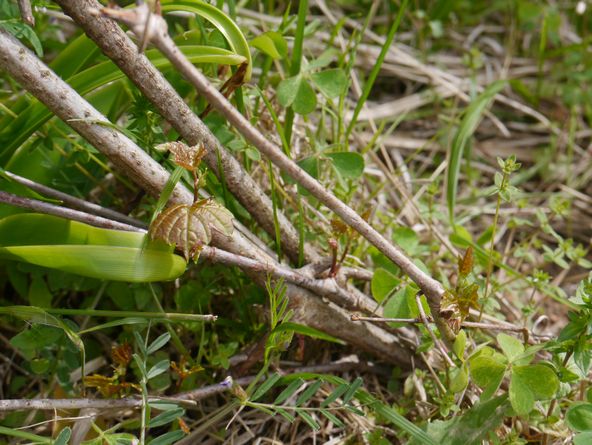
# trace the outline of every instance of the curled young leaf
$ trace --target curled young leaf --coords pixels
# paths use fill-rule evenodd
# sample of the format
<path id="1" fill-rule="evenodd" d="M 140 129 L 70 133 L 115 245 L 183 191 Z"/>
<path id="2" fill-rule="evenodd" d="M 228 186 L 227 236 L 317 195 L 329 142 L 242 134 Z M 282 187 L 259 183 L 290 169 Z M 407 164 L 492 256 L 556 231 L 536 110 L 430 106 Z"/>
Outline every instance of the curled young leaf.
<path id="1" fill-rule="evenodd" d="M 186 260 L 192 257 L 201 247 L 210 243 L 212 235 L 210 230 L 214 229 L 225 235 L 231 235 L 233 230 L 233 216 L 231 212 L 216 202 L 210 199 L 205 199 L 190 205 L 181 204 L 172 206 L 166 209 L 155 219 L 150 228 L 151 239 L 159 239 L 171 244 L 175 244 L 178 249 L 183 251 Z"/>
<path id="2" fill-rule="evenodd" d="M 459 258 L 459 275 L 464 278 L 468 276 L 472 270 L 474 261 L 473 250 L 472 246 L 469 246 L 466 251 L 465 254 L 462 258 Z"/>
<path id="3" fill-rule="evenodd" d="M 174 156 L 175 163 L 189 171 L 196 171 L 206 151 L 202 143 L 191 147 L 182 142 L 175 141 L 161 144 L 157 146 L 158 149 L 164 151 L 170 151 Z"/>

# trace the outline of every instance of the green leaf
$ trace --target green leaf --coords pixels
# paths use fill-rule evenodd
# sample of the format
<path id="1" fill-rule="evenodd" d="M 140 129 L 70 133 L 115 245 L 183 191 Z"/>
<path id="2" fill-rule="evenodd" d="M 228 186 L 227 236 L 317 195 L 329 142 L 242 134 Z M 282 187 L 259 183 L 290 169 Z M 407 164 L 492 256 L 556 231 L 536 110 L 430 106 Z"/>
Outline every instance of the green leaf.
<path id="1" fill-rule="evenodd" d="M 297 413 L 314 431 L 319 430 L 320 428 L 319 424 L 316 422 L 308 412 L 300 410 L 298 410 Z"/>
<path id="2" fill-rule="evenodd" d="M 520 379 L 524 381 L 524 384 L 530 388 L 536 400 L 544 400 L 552 398 L 559 388 L 559 380 L 555 372 L 548 366 L 541 364 L 533 364 L 535 365 L 519 366 L 514 366 L 512 369 L 512 374 L 519 376 Z"/>
<path id="3" fill-rule="evenodd" d="M 322 414 L 330 421 L 338 427 L 342 427 L 343 426 L 343 422 L 333 414 L 329 411 L 325 409 L 320 409 L 321 414 Z"/>
<path id="4" fill-rule="evenodd" d="M 276 60 L 285 58 L 287 56 L 288 48 L 287 42 L 282 35 L 274 31 L 268 31 L 256 37 L 251 41 L 251 45 Z"/>
<path id="5" fill-rule="evenodd" d="M 50 246 L 45 245 L 41 246 L 13 246 L 0 248 L 0 258 L 26 262 L 44 267 L 56 269 L 84 276 L 106 280 L 136 282 L 164 281 L 176 278 L 182 274 L 186 267 L 185 261 L 180 257 L 171 253 L 133 248 L 110 246 L 84 246 L 64 245 Z"/>
<path id="6" fill-rule="evenodd" d="M 418 315 L 418 310 L 415 298 L 417 291 L 415 287 L 408 285 L 398 290 L 392 297 L 390 297 L 384 306 L 384 316 L 390 318 L 413 318 Z M 406 325 L 403 323 L 391 323 L 392 326 L 396 327 Z"/>
<path id="7" fill-rule="evenodd" d="M 467 387 L 469 379 L 469 373 L 466 364 L 464 364 L 459 368 L 455 368 L 451 370 L 451 375 L 449 389 L 452 393 L 458 393 L 463 391 Z"/>
<path id="8" fill-rule="evenodd" d="M 283 322 L 275 328 L 271 333 L 286 332 L 291 332 L 296 333 L 320 340 L 327 341 L 334 343 L 341 344 L 345 344 L 344 341 L 311 327 L 296 323 L 292 322 Z"/>
<path id="9" fill-rule="evenodd" d="M 551 368 L 540 364 L 520 366 L 513 366 L 511 375 L 509 392 L 510 396 L 510 401 L 514 410 L 520 415 L 526 415 L 533 409 L 535 401 L 549 399 L 555 394 L 559 387 L 559 379 Z"/>
<path id="10" fill-rule="evenodd" d="M 278 102 L 285 107 L 291 106 L 297 114 L 307 114 L 313 111 L 316 107 L 316 96 L 313 89 L 304 78 L 301 74 L 281 81 L 277 90 Z"/>
<path id="11" fill-rule="evenodd" d="M 23 38 L 27 40 L 31 45 L 39 58 L 43 57 L 43 48 L 41 43 L 39 39 L 34 30 L 30 26 L 20 22 L 16 20 L 2 20 L 0 23 L 0 28 L 3 28 L 18 38 Z"/>
<path id="12" fill-rule="evenodd" d="M 271 389 L 281 378 L 280 374 L 274 373 L 256 390 L 250 399 L 252 401 L 256 401 L 259 399 Z"/>
<path id="13" fill-rule="evenodd" d="M 29 329 L 24 330 L 11 338 L 10 343 L 14 348 L 18 349 L 27 360 L 31 360 L 35 358 L 39 350 L 60 340 L 61 334 L 59 330 L 54 328 L 36 324 L 35 324 Z"/>
<path id="14" fill-rule="evenodd" d="M 147 349 L 147 354 L 149 355 L 155 352 L 161 348 L 168 343 L 171 337 L 171 335 L 167 332 L 168 333 L 164 333 L 157 338 L 152 343 Z"/>
<path id="15" fill-rule="evenodd" d="M 492 357 L 480 355 L 474 358 L 470 359 L 470 367 L 471 375 L 476 384 L 480 386 L 484 389 L 482 396 L 482 400 L 486 400 L 492 396 L 500 385 L 506 370 L 506 366 L 507 365 Z"/>
<path id="16" fill-rule="evenodd" d="M 134 353 L 132 356 L 137 366 L 142 377 L 145 377 L 147 373 L 146 368 L 144 363 L 139 355 Z M 144 346 L 143 343 L 137 343 L 140 350 L 142 350 L 143 346 Z"/>
<path id="17" fill-rule="evenodd" d="M 177 403 L 158 400 L 153 400 L 148 402 L 149 406 L 154 409 L 160 411 L 166 411 L 175 410 L 179 408 L 179 406 Z"/>
<path id="18" fill-rule="evenodd" d="M 347 384 L 341 384 L 322 402 L 320 406 L 323 408 L 328 406 L 335 401 L 340 397 L 349 389 L 349 385 Z"/>
<path id="19" fill-rule="evenodd" d="M 318 380 L 313 383 L 313 384 L 306 388 L 303 392 L 297 399 L 295 403 L 295 406 L 300 406 L 307 402 L 310 398 L 314 396 L 322 384 L 323 382 L 322 380 Z"/>
<path id="20" fill-rule="evenodd" d="M 50 308 L 52 300 L 52 295 L 47 286 L 46 282 L 42 277 L 38 275 L 34 275 L 31 281 L 29 289 L 28 296 L 29 303 L 33 306 L 44 308 Z"/>
<path id="21" fill-rule="evenodd" d="M 39 375 L 44 374 L 49 368 L 50 363 L 48 359 L 44 358 L 37 358 L 39 359 L 34 359 L 29 362 L 31 369 L 32 372 Z"/>
<path id="22" fill-rule="evenodd" d="M 333 60 L 339 56 L 339 51 L 335 48 L 328 48 L 321 53 L 317 58 L 309 62 L 307 66 L 304 69 L 308 72 L 328 66 Z"/>
<path id="23" fill-rule="evenodd" d="M 72 431 L 68 426 L 61 431 L 57 437 L 53 442 L 53 445 L 67 445 L 70 439 Z"/>
<path id="24" fill-rule="evenodd" d="M 290 383 L 278 396 L 273 403 L 275 405 L 279 405 L 285 402 L 289 398 L 301 387 L 304 382 L 302 379 L 298 378 Z"/>
<path id="25" fill-rule="evenodd" d="M 302 77 L 299 75 L 292 77 L 282 80 L 278 86 L 277 91 L 277 97 L 279 104 L 285 107 L 289 107 L 294 101 L 297 95 L 300 83 L 302 81 Z"/>
<path id="26" fill-rule="evenodd" d="M 84 344 L 78 333 L 72 330 L 70 326 L 60 319 L 48 313 L 41 308 L 29 306 L 7 306 L 3 307 L 0 307 L 0 314 L 8 315 L 19 318 L 28 322 L 54 327 L 62 330 L 79 351 L 84 352 Z"/>
<path id="27" fill-rule="evenodd" d="M 339 173 L 344 177 L 348 179 L 358 179 L 363 173 L 365 164 L 363 156 L 358 153 L 352 152 L 337 152 L 333 153 L 328 153 L 324 155 L 331 160 L 334 168 Z"/>
<path id="28" fill-rule="evenodd" d="M 566 412 L 565 419 L 568 426 L 573 430 L 579 432 L 592 432 L 592 404 L 588 403 L 575 403 L 570 406 Z"/>
<path id="29" fill-rule="evenodd" d="M 387 297 L 391 295 L 396 288 L 401 284 L 401 280 L 385 269 L 381 268 L 377 268 L 374 273 L 371 282 L 371 289 L 372 295 L 377 302 L 380 303 L 384 301 Z"/>
<path id="30" fill-rule="evenodd" d="M 145 234 L 103 229 L 49 215 L 31 214 L 18 214 L 0 220 L 0 258 L 25 262 L 93 278 L 118 281 L 141 282 L 170 280 L 179 276 L 185 271 L 186 263 L 182 258 L 172 253 L 170 248 L 158 243 L 145 243 Z"/>
<path id="31" fill-rule="evenodd" d="M 161 192 L 157 202 L 154 208 L 152 217 L 152 221 L 154 221 L 158 215 L 162 212 L 165 207 L 177 184 L 186 170 L 180 166 L 176 166 L 174 171 L 170 175 Z"/>
<path id="32" fill-rule="evenodd" d="M 510 380 L 509 393 L 509 397 L 513 410 L 519 415 L 526 415 L 533 409 L 535 400 L 534 395 L 525 382 L 519 375 L 512 373 Z"/>
<path id="33" fill-rule="evenodd" d="M 357 377 L 352 383 L 343 397 L 343 403 L 346 404 L 353 398 L 356 393 L 359 387 L 360 388 L 363 383 L 363 379 L 361 377 Z"/>
<path id="34" fill-rule="evenodd" d="M 154 378 L 162 374 L 168 370 L 170 366 L 170 361 L 167 359 L 165 359 L 160 361 L 153 366 L 151 367 L 146 376 L 147 380 L 153 379 Z"/>
<path id="35" fill-rule="evenodd" d="M 319 172 L 318 159 L 313 156 L 304 158 L 297 162 L 300 167 L 315 179 L 319 177 Z M 293 181 L 292 179 L 292 183 L 294 183 Z"/>
<path id="36" fill-rule="evenodd" d="M 185 409 L 178 407 L 177 408 L 170 410 L 165 411 L 151 419 L 150 418 L 149 427 L 152 428 L 157 427 L 168 424 L 172 422 L 178 418 L 183 416 L 185 413 Z"/>
<path id="37" fill-rule="evenodd" d="M 148 445 L 167 445 L 172 444 L 176 442 L 182 438 L 186 434 L 181 430 L 174 430 L 176 431 L 171 431 L 164 434 L 148 442 Z"/>
<path id="38" fill-rule="evenodd" d="M 147 324 L 149 320 L 147 318 L 133 317 L 126 317 L 121 319 L 115 320 L 94 326 L 80 331 L 80 334 L 84 334 L 96 331 L 103 329 L 106 329 L 118 326 L 133 325 L 143 325 Z"/>
<path id="39" fill-rule="evenodd" d="M 338 68 L 326 70 L 311 74 L 311 80 L 324 95 L 330 98 L 334 98 L 337 97 L 343 93 L 347 85 L 347 78 L 344 71 Z"/>
<path id="40" fill-rule="evenodd" d="M 250 81 L 252 70 L 252 64 L 250 50 L 249 46 L 244 35 L 236 23 L 227 15 L 219 9 L 201 0 L 162 0 L 161 5 L 163 12 L 174 11 L 182 11 L 191 12 L 204 18 L 214 25 L 224 36 L 227 40 L 229 45 L 234 52 L 245 58 L 247 64 L 247 68 L 244 81 Z"/>
<path id="41" fill-rule="evenodd" d="M 295 419 L 296 418 L 285 410 L 281 408 L 275 408 L 276 413 L 280 414 L 283 417 L 291 423 L 293 423 Z"/>
<path id="42" fill-rule="evenodd" d="M 413 256 L 418 251 L 419 243 L 419 238 L 415 231 L 408 227 L 398 227 L 393 230 L 393 234 L 392 238 L 395 243 L 403 250 L 408 254 Z"/>
<path id="43" fill-rule="evenodd" d="M 519 356 L 524 352 L 524 345 L 520 341 L 515 338 L 504 333 L 500 333 L 497 337 L 497 341 L 504 354 L 508 359 L 510 363 L 512 362 Z"/>
<path id="44" fill-rule="evenodd" d="M 465 149 L 480 121 L 485 110 L 493 99 L 501 90 L 505 86 L 506 82 L 502 80 L 493 83 L 486 88 L 468 107 L 452 142 L 447 171 L 447 196 L 448 208 L 451 222 L 453 223 L 461 161 Z"/>
<path id="45" fill-rule="evenodd" d="M 440 445 L 479 445 L 486 439 L 488 434 L 496 430 L 501 424 L 509 407 L 506 396 L 502 396 L 483 402 L 477 404 L 462 414 L 454 417 L 446 421 L 436 421 L 429 424 L 428 431 L 433 440 Z M 419 438 L 415 438 L 408 443 L 410 445 L 418 445 L 423 443 Z"/>
<path id="46" fill-rule="evenodd" d="M 592 432 L 582 432 L 582 433 L 575 435 L 573 439 L 573 444 L 576 445 L 589 445 L 592 441 Z"/>
<path id="47" fill-rule="evenodd" d="M 293 110 L 297 113 L 303 115 L 308 114 L 315 110 L 317 102 L 316 95 L 314 91 L 307 81 L 303 79 L 301 82 L 297 92 L 297 94 L 292 105 Z"/>
<path id="48" fill-rule="evenodd" d="M 383 419 L 406 432 L 417 441 L 416 443 L 424 445 L 441 445 L 430 437 L 426 432 L 400 414 L 391 407 L 378 401 L 378 400 L 369 394 L 363 391 L 359 391 L 356 396 L 359 401 L 364 404 L 377 413 Z"/>
<path id="49" fill-rule="evenodd" d="M 464 350 L 465 352 L 467 338 L 466 333 L 464 330 L 460 330 L 456 337 L 454 342 L 453 345 L 453 351 L 458 358 L 462 361 L 464 360 Z"/>

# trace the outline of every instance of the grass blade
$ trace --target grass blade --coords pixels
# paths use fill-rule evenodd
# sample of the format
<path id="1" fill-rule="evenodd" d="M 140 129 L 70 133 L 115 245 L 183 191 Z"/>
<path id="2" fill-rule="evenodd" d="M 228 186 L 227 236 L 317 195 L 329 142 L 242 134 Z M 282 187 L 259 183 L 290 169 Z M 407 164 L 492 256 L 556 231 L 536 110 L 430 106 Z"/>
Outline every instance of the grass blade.
<path id="1" fill-rule="evenodd" d="M 477 127 L 482 117 L 483 113 L 498 92 L 505 86 L 506 82 L 502 80 L 493 83 L 486 88 L 467 108 L 465 114 L 452 142 L 447 173 L 447 200 L 450 220 L 453 227 L 454 225 L 454 214 L 461 160 L 466 146 Z"/>
<path id="2" fill-rule="evenodd" d="M 281 378 L 280 374 L 274 373 L 258 388 L 250 399 L 251 401 L 255 401 L 259 399 L 271 389 Z"/>
<path id="3" fill-rule="evenodd" d="M 232 50 L 237 54 L 245 58 L 247 65 L 247 69 L 245 73 L 245 82 L 250 80 L 252 72 L 252 63 L 250 49 L 246 39 L 240 29 L 232 19 L 219 9 L 201 0 L 162 0 L 162 12 L 173 11 L 183 11 L 195 13 L 209 21 L 223 34 Z"/>
<path id="4" fill-rule="evenodd" d="M 385 40 L 378 57 L 365 83 L 364 88 L 355 108 L 350 122 L 346 130 L 345 140 L 347 140 L 353 129 L 359 115 L 371 91 L 386 56 L 391 46 L 406 8 L 408 0 L 404 0 L 401 5 L 395 20 L 394 21 Z"/>
<path id="5" fill-rule="evenodd" d="M 280 405 L 284 402 L 290 397 L 301 387 L 304 382 L 302 379 L 296 379 L 287 386 L 278 396 L 273 403 L 276 405 Z"/>

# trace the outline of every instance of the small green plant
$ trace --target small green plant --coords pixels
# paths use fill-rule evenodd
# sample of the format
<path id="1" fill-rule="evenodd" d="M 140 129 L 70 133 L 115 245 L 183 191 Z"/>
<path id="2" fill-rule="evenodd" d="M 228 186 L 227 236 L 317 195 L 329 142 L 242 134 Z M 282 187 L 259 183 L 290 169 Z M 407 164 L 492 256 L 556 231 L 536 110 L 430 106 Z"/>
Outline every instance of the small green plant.
<path id="1" fill-rule="evenodd" d="M 151 380 L 155 379 L 169 370 L 170 366 L 170 360 L 166 359 L 159 360 L 154 365 L 149 365 L 149 359 L 153 355 L 167 344 L 171 338 L 169 333 L 162 334 L 149 344 L 148 341 L 149 328 L 144 339 L 143 339 L 138 331 L 134 331 L 135 343 L 137 350 L 132 356 L 140 377 L 139 386 L 141 390 L 142 400 L 142 407 L 140 431 L 140 444 L 173 443 L 183 437 L 185 433 L 181 429 L 170 431 L 153 439 L 149 442 L 146 442 L 146 433 L 149 428 L 154 428 L 168 424 L 178 419 L 184 415 L 185 411 L 173 403 L 162 404 L 148 401 L 149 394 L 148 385 Z M 163 412 L 151 419 L 151 409 L 161 409 Z"/>
<path id="2" fill-rule="evenodd" d="M 342 384 L 336 387 L 326 398 L 323 393 L 323 399 L 318 407 L 308 407 L 302 406 L 311 400 L 319 391 L 325 382 L 322 378 L 316 379 L 309 385 L 305 385 L 305 381 L 299 378 L 291 379 L 290 383 L 279 393 L 271 403 L 264 403 L 259 400 L 284 379 L 278 374 L 272 374 L 268 379 L 255 389 L 251 397 L 243 392 L 235 392 L 242 406 L 255 408 L 271 415 L 280 415 L 291 423 L 295 421 L 297 415 L 313 429 L 317 431 L 320 427 L 314 416 L 319 413 L 337 426 L 343 426 L 343 422 L 337 417 L 335 411 L 340 410 L 347 410 L 359 415 L 364 415 L 363 411 L 351 403 L 354 398 L 356 392 L 363 382 L 360 377 L 350 384 Z M 292 404 L 285 404 L 289 399 L 295 399 Z M 337 404 L 337 407 L 332 407 L 331 404 Z"/>

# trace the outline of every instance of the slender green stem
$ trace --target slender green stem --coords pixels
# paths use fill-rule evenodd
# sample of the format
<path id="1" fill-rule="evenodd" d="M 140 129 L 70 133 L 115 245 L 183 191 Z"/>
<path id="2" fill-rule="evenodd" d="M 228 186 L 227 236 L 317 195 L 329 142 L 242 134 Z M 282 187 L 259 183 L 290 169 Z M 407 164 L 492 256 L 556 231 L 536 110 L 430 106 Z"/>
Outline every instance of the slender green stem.
<path id="1" fill-rule="evenodd" d="M 304 213 L 304 209 L 302 203 L 302 198 L 299 192 L 297 197 L 298 215 L 298 229 L 299 235 L 298 258 L 298 267 L 302 267 L 304 264 L 304 246 L 305 230 Z"/>
<path id="2" fill-rule="evenodd" d="M 59 315 L 88 316 L 112 318 L 116 318 L 135 317 L 158 320 L 180 321 L 191 322 L 199 322 L 214 321 L 216 317 L 211 315 L 194 314 L 172 313 L 143 312 L 139 311 L 116 311 L 106 310 L 84 309 L 58 309 L 48 308 L 44 310 L 51 314 Z"/>
<path id="3" fill-rule="evenodd" d="M 345 137 L 346 141 L 349 137 L 357 120 L 358 116 L 364 105 L 368 97 L 380 70 L 386 56 L 391 47 L 393 41 L 406 8 L 408 0 L 403 0 L 395 20 L 392 25 L 386 38 L 385 42 L 364 86 L 361 96 L 358 101 L 350 122 L 347 128 Z"/>
<path id="4" fill-rule="evenodd" d="M 191 355 L 181 340 L 176 332 L 168 322 L 165 326 L 167 330 L 171 337 L 172 342 L 174 343 L 177 349 L 187 360 L 191 360 Z M 165 312 L 151 283 L 148 283 L 151 292 L 153 297 L 153 301 L 161 313 L 165 314 Z"/>
<path id="5" fill-rule="evenodd" d="M 264 102 L 269 113 L 273 121 L 282 143 L 282 147 L 285 154 L 289 156 L 290 148 L 288 142 L 286 139 L 284 129 L 280 121 L 271 104 L 267 98 L 266 98 L 261 89 L 258 89 L 261 98 Z"/>
<path id="6" fill-rule="evenodd" d="M 501 205 L 502 200 L 501 193 L 498 192 L 496 205 L 496 209 L 493 224 L 491 239 L 488 258 L 487 271 L 483 302 L 482 303 L 480 309 L 478 320 L 480 322 L 483 314 L 484 308 L 488 300 L 489 296 L 489 290 L 492 272 L 494 261 L 493 262 L 495 239 L 496 231 L 499 218 L 500 211 Z M 500 190 L 503 190 L 507 183 L 508 178 L 508 174 L 504 172 L 501 185 L 500 186 Z"/>
<path id="7" fill-rule="evenodd" d="M 274 226 L 276 242 L 276 250 L 278 257 L 278 262 L 281 262 L 282 258 L 281 234 L 278 217 L 277 193 L 276 192 L 275 178 L 271 161 L 268 161 L 268 167 L 272 201 L 273 213 Z"/>
<path id="8" fill-rule="evenodd" d="M 148 341 L 150 333 L 150 325 L 149 323 L 144 340 L 144 345 L 143 350 L 141 353 L 142 358 L 141 359 L 143 363 L 142 369 L 143 369 L 141 381 L 140 382 L 142 390 L 142 398 L 141 421 L 141 428 L 140 445 L 145 445 L 146 432 L 150 415 L 150 408 L 148 402 L 148 390 L 147 386 L 148 382 L 148 377 L 146 373 L 147 367 L 147 357 L 145 352 L 148 348 Z"/>
<path id="9" fill-rule="evenodd" d="M 290 70 L 290 75 L 295 76 L 299 74 L 301 70 L 304 35 L 304 31 L 306 23 L 306 17 L 308 10 L 308 0 L 301 0 L 298 5 L 298 14 L 297 25 L 293 49 Z M 294 111 L 292 107 L 289 107 L 286 112 L 285 121 L 285 139 L 290 143 L 292 134 L 294 115 Z"/>
<path id="10" fill-rule="evenodd" d="M 24 439 L 36 443 L 45 443 L 49 444 L 53 441 L 49 438 L 48 438 L 23 431 L 5 427 L 0 426 L 0 435 L 2 435 Z"/>

